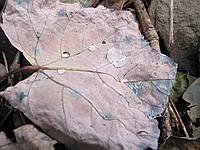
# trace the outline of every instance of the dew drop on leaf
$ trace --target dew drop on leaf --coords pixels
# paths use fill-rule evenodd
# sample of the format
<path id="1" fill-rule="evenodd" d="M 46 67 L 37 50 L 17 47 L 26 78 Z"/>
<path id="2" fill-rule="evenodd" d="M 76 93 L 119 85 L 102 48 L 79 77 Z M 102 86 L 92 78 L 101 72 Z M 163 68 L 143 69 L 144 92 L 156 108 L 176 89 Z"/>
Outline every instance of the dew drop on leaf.
<path id="1" fill-rule="evenodd" d="M 149 134 L 145 131 L 139 131 L 137 134 L 138 136 L 143 137 L 148 135 Z"/>
<path id="2" fill-rule="evenodd" d="M 66 51 L 62 53 L 62 58 L 68 58 L 70 55 L 70 53 Z"/>
<path id="3" fill-rule="evenodd" d="M 88 49 L 90 51 L 95 51 L 98 47 L 95 45 L 93 44 L 89 46 Z"/>
<path id="4" fill-rule="evenodd" d="M 137 104 L 138 108 L 140 108 L 141 107 L 141 103 L 140 102 Z"/>
<path id="5" fill-rule="evenodd" d="M 106 41 L 104 40 L 103 39 L 102 44 L 106 44 Z"/>
<path id="6" fill-rule="evenodd" d="M 63 74 L 67 71 L 63 69 L 60 69 L 56 72 L 58 72 L 58 74 L 62 75 Z"/>

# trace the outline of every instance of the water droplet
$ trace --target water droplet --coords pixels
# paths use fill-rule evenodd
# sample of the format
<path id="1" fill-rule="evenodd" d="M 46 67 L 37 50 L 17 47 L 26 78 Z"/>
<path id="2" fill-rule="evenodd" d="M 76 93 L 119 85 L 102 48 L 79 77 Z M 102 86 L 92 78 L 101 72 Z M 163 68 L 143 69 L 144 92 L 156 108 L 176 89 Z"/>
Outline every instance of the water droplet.
<path id="1" fill-rule="evenodd" d="M 147 136 L 149 134 L 145 131 L 139 131 L 137 134 L 138 136 L 143 137 Z"/>
<path id="2" fill-rule="evenodd" d="M 62 53 L 62 57 L 64 58 L 68 58 L 70 55 L 70 53 L 66 51 Z"/>
<path id="3" fill-rule="evenodd" d="M 39 38 L 40 36 L 40 32 L 36 32 L 36 37 Z"/>
<path id="4" fill-rule="evenodd" d="M 109 49 L 107 54 L 107 58 L 109 62 L 111 62 L 116 68 L 123 67 L 125 64 L 126 66 L 127 60 L 126 54 L 125 56 L 124 54 L 124 50 L 113 47 Z"/>
<path id="5" fill-rule="evenodd" d="M 105 121 L 106 120 L 109 120 L 111 118 L 108 116 L 104 116 Z"/>
<path id="6" fill-rule="evenodd" d="M 121 83 L 125 83 L 128 82 L 128 79 L 121 79 L 120 81 Z"/>
<path id="7" fill-rule="evenodd" d="M 104 40 L 103 39 L 102 44 L 106 44 L 106 41 Z"/>
<path id="8" fill-rule="evenodd" d="M 141 107 L 141 103 L 140 102 L 137 104 L 138 108 L 140 108 Z"/>
<path id="9" fill-rule="evenodd" d="M 87 49 L 90 51 L 95 51 L 98 47 L 97 46 L 92 44 L 93 45 L 90 45 Z"/>
<path id="10" fill-rule="evenodd" d="M 62 75 L 63 74 L 67 71 L 63 69 L 60 69 L 56 72 L 58 72 L 58 74 Z"/>

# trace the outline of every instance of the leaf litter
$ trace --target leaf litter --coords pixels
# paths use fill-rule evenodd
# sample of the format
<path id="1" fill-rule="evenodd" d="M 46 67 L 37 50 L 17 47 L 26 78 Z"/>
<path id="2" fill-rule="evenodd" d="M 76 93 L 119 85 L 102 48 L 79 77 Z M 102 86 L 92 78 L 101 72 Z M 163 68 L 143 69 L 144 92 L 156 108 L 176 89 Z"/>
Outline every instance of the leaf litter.
<path id="1" fill-rule="evenodd" d="M 102 146 L 105 149 L 113 149 L 117 147 L 120 149 L 144 149 L 149 148 L 156 149 L 158 145 L 158 140 L 160 132 L 158 128 L 158 124 L 155 118 L 161 115 L 167 105 L 169 96 L 176 74 L 177 65 L 171 59 L 151 48 L 140 33 L 136 19 L 130 12 L 124 11 L 114 11 L 100 6 L 96 9 L 92 8 L 82 8 L 80 4 L 63 4 L 56 0 L 52 1 L 43 1 L 37 0 L 21 1 L 9 0 L 3 17 L 3 23 L 1 26 L 12 44 L 23 53 L 27 60 L 34 66 L 41 66 L 40 70 L 13 87 L 8 88 L 0 94 L 7 99 L 12 106 L 20 110 L 31 120 L 54 138 L 66 145 L 78 143 L 82 146 L 85 144 Z"/>

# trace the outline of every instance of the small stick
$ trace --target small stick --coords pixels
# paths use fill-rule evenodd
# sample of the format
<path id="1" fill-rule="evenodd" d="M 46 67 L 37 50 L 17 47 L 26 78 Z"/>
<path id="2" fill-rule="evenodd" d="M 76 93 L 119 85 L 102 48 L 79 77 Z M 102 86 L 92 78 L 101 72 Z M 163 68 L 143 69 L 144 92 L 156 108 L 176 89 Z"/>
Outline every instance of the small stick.
<path id="1" fill-rule="evenodd" d="M 176 114 L 173 109 L 171 103 L 169 103 L 169 110 L 172 118 L 174 118 L 176 125 L 179 131 L 180 128 L 180 124 Z"/>
<path id="2" fill-rule="evenodd" d="M 24 125 L 26 124 L 25 118 L 22 113 L 23 112 L 19 111 L 18 112 L 21 120 Z"/>
<path id="3" fill-rule="evenodd" d="M 5 121 L 13 111 L 14 109 L 13 107 L 1 121 L 0 124 L 0 129 L 1 127 Z"/>
<path id="4" fill-rule="evenodd" d="M 189 135 L 183 122 L 179 114 L 173 101 L 171 98 L 169 98 L 170 102 L 171 103 L 174 110 L 179 120 L 180 124 L 182 127 L 186 137 L 189 137 Z"/>
<path id="5" fill-rule="evenodd" d="M 142 31 L 144 35 L 148 42 L 149 40 L 150 44 L 151 47 L 159 52 L 160 52 L 159 37 L 152 23 L 151 22 L 151 21 L 144 5 L 142 1 L 143 0 L 134 0 L 133 3 L 135 7 L 135 9 L 140 25 Z"/>
<path id="6" fill-rule="evenodd" d="M 167 138 L 171 136 L 172 134 L 172 129 L 170 125 L 170 112 L 169 107 L 170 109 L 170 102 L 168 106 L 166 109 L 164 115 L 165 113 L 165 119 L 166 117 L 165 124 L 167 129 L 167 133 L 165 134 L 167 134 Z"/>
<path id="7" fill-rule="evenodd" d="M 9 73 L 8 64 L 5 53 L 3 51 L 1 52 L 2 54 L 5 66 L 6 73 L 8 74 Z M 11 79 L 9 75 L 8 78 L 8 84 L 11 83 Z M 1 80 L 0 82 L 1 84 Z"/>
<path id="8" fill-rule="evenodd" d="M 169 32 L 169 45 L 173 44 L 173 0 L 170 0 L 170 19 Z"/>
<path id="9" fill-rule="evenodd" d="M 14 74 L 15 74 L 19 72 L 28 71 L 38 71 L 42 68 L 45 69 L 45 67 L 35 66 L 26 66 L 19 68 L 15 70 L 11 71 L 4 75 L 5 76 L 0 77 L 0 83 L 7 78 Z"/>

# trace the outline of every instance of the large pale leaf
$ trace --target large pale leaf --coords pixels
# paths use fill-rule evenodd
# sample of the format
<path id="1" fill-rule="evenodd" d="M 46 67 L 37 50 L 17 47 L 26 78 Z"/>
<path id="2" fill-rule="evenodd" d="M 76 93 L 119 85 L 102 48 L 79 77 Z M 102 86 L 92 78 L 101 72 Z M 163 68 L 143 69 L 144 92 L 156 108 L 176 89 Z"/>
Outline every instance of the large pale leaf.
<path id="1" fill-rule="evenodd" d="M 25 80 L 1 93 L 12 105 L 23 112 L 29 118 L 49 134 L 53 137 L 67 145 L 76 145 L 75 141 L 79 143 L 79 147 L 84 145 L 82 143 L 99 146 L 105 149 L 145 149 L 149 147 L 155 149 L 157 148 L 159 134 L 158 123 L 154 118 L 161 115 L 166 106 L 171 89 L 175 78 L 176 70 L 176 64 L 167 57 L 150 48 L 148 44 L 143 38 L 138 28 L 138 24 L 135 18 L 130 12 L 124 11 L 115 11 L 107 9 L 101 6 L 95 9 L 91 8 L 81 8 L 79 4 L 62 4 L 55 0 L 28 0 L 24 1 L 16 0 L 9 0 L 3 18 L 5 22 L 1 25 L 12 44 L 21 51 L 29 61 L 34 65 L 44 66 L 49 68 L 44 70 L 37 72 Z"/>

